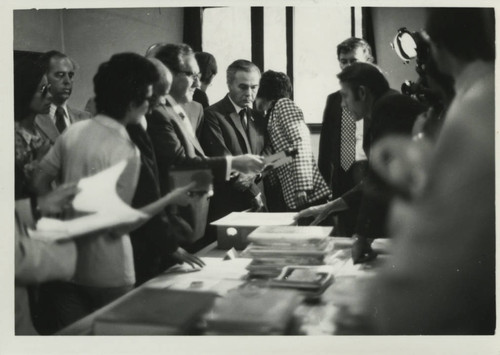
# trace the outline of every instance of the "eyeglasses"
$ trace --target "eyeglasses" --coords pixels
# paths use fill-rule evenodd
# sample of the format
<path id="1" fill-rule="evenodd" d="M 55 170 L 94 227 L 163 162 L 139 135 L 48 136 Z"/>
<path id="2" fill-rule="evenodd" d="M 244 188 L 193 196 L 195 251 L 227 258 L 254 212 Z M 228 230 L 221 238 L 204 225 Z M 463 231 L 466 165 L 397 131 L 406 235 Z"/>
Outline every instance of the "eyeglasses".
<path id="1" fill-rule="evenodd" d="M 198 79 L 199 81 L 201 78 L 201 73 L 194 73 L 191 71 L 179 71 L 179 73 L 182 73 L 194 80 Z"/>
<path id="2" fill-rule="evenodd" d="M 48 95 L 48 90 L 49 90 L 51 85 L 50 84 L 46 84 L 41 87 L 40 92 L 42 96 L 42 97 L 46 97 L 47 93 Z"/>

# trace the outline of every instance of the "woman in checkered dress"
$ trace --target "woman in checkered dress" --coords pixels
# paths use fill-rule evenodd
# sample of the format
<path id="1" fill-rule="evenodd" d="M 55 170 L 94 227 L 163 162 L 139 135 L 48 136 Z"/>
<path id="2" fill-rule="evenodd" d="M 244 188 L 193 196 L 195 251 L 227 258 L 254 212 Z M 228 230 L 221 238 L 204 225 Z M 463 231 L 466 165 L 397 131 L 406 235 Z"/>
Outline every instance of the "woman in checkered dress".
<path id="1" fill-rule="evenodd" d="M 267 183 L 271 188 L 266 190 L 266 197 L 268 190 L 272 189 L 276 192 L 273 186 L 281 185 L 281 195 L 285 206 L 272 208 L 273 204 L 268 195 L 268 203 L 270 210 L 280 210 L 296 211 L 306 207 L 323 203 L 330 197 L 331 192 L 320 173 L 313 155 L 311 147 L 309 130 L 305 122 L 302 111 L 290 98 L 292 89 L 290 80 L 286 74 L 269 70 L 263 73 L 256 101 L 257 109 L 266 112 L 268 123 L 267 127 L 269 136 L 270 147 L 273 153 L 294 149 L 299 152 L 292 161 L 279 167 L 267 177 Z"/>

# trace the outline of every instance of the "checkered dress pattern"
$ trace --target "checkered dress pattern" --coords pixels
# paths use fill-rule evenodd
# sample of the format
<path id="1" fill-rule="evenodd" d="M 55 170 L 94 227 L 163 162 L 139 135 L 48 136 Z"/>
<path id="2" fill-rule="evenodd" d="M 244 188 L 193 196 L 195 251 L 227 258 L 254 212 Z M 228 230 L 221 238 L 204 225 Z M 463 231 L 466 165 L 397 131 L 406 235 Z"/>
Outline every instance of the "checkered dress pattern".
<path id="1" fill-rule="evenodd" d="M 318 168 L 312 152 L 310 140 L 310 132 L 304 120 L 302 110 L 290 99 L 284 98 L 277 101 L 269 115 L 268 130 L 273 151 L 278 152 L 289 149 L 298 149 L 298 153 L 295 157 L 292 162 L 277 168 L 277 174 L 282 187 L 283 197 L 289 209 L 297 209 L 295 201 L 295 192 L 300 191 L 307 191 L 308 197 L 308 202 L 313 202 L 320 199 L 329 197 L 331 192 L 321 175 Z"/>
<path id="2" fill-rule="evenodd" d="M 343 107 L 342 109 L 341 132 L 340 164 L 343 170 L 346 171 L 348 170 L 355 160 L 356 150 L 356 123 L 349 110 Z"/>

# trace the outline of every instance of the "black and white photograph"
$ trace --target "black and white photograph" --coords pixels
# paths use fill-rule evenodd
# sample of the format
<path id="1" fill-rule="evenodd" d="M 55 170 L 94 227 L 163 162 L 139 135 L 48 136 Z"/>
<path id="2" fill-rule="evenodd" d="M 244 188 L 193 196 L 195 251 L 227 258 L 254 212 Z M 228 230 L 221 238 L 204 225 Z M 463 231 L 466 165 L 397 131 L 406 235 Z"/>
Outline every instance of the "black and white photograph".
<path id="1" fill-rule="evenodd" d="M 497 309 L 496 240 L 496 44 L 498 7 L 491 1 L 453 2 L 281 1 L 108 1 L 9 1 L 1 6 L 4 128 L 0 153 L 5 164 L 0 182 L 3 234 L 0 249 L 0 267 L 6 290 L 0 300 L 5 311 L 1 326 L 0 354 L 353 354 L 499 354 Z"/>

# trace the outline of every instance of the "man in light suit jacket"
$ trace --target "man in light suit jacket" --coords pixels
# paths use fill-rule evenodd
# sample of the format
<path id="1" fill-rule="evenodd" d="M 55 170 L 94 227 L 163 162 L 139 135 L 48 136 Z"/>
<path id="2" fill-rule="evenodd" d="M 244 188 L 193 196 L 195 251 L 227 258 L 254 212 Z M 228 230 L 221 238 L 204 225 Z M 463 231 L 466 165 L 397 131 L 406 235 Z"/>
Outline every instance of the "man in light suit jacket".
<path id="1" fill-rule="evenodd" d="M 172 76 L 170 89 L 164 89 L 163 97 L 159 97 L 159 101 L 150 113 L 146 115 L 148 133 L 153 143 L 159 170 L 163 194 L 169 190 L 166 185 L 169 170 L 175 167 L 207 168 L 212 170 L 216 180 L 225 181 L 229 176 L 231 171 L 234 170 L 246 173 L 259 171 L 264 165 L 261 158 L 247 154 L 235 157 L 216 156 L 211 158 L 207 157 L 198 139 L 203 125 L 203 109 L 201 104 L 193 101 L 194 90 L 200 86 L 200 75 L 198 66 L 192 50 L 187 44 L 168 44 L 156 50 L 156 58 L 165 65 L 167 73 L 161 74 Z M 156 92 L 157 96 L 162 95 Z"/>
<path id="2" fill-rule="evenodd" d="M 207 155 L 212 156 L 226 156 L 250 153 L 261 155 L 265 146 L 266 124 L 263 117 L 256 111 L 251 109 L 258 90 L 261 74 L 259 68 L 254 64 L 246 60 L 237 60 L 230 65 L 227 70 L 227 81 L 229 92 L 222 100 L 209 107 L 205 111 L 205 121 L 202 134 L 202 145 Z M 256 184 L 254 175 L 240 175 L 230 181 L 215 185 L 215 195 L 212 202 L 211 213 L 211 218 L 216 219 L 234 211 L 240 211 L 248 209 L 260 210 L 264 208 L 262 182 Z"/>
<path id="3" fill-rule="evenodd" d="M 50 90 L 52 97 L 52 103 L 48 114 L 39 114 L 35 119 L 35 125 L 50 141 L 52 145 L 59 135 L 70 125 L 78 121 L 92 117 L 89 112 L 78 110 L 69 106 L 67 103 L 71 95 L 73 87 L 73 79 L 75 74 L 76 66 L 72 60 L 64 54 L 57 51 L 48 51 L 40 59 L 40 63 L 46 68 L 47 78 L 50 85 Z"/>
<path id="4" fill-rule="evenodd" d="M 232 170 L 248 173 L 254 173 L 263 168 L 263 160 L 259 157 L 249 154 L 232 157 L 227 157 L 222 154 L 208 158 L 198 139 L 203 123 L 203 109 L 201 104 L 193 101 L 194 90 L 200 86 L 200 77 L 199 68 L 192 49 L 186 44 L 167 44 L 157 49 L 154 56 L 167 67 L 163 70 L 169 71 L 168 75 L 172 76 L 170 91 L 164 87 L 163 97 L 159 97 L 157 104 L 150 113 L 146 115 L 147 123 L 147 130 L 153 144 L 157 162 L 162 194 L 167 193 L 170 189 L 168 182 L 169 171 L 175 168 L 186 168 L 211 169 L 214 175 L 215 180 L 223 182 L 229 178 Z M 196 246 L 189 250 L 197 250 Z M 163 95 L 157 92 L 157 96 Z"/>

